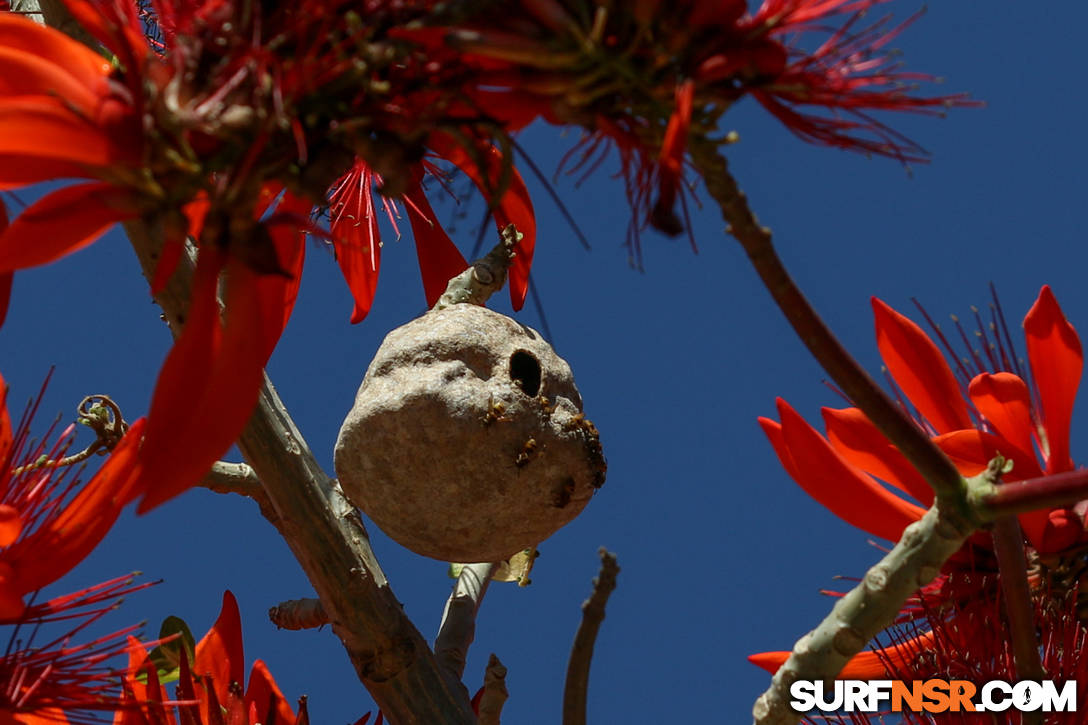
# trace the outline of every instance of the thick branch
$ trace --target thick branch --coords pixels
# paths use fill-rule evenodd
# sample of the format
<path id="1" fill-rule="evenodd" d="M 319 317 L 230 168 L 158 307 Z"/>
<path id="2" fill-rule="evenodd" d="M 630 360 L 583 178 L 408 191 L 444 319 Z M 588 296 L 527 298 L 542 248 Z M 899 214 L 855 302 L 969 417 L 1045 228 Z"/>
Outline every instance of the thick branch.
<path id="1" fill-rule="evenodd" d="M 360 678 L 384 712 L 399 725 L 451 723 L 467 724 L 474 721 L 466 695 L 449 686 L 423 637 L 403 612 L 370 548 L 368 537 L 356 510 L 319 466 L 266 376 L 255 412 L 238 444 L 260 480 L 278 518 L 275 523 L 311 581 Z M 178 270 L 157 299 L 172 330 L 177 331 L 184 316 L 192 267 L 190 259 L 183 258 Z M 139 222 L 125 226 L 145 272 L 149 279 L 157 261 L 162 235 Z"/>
<path id="2" fill-rule="evenodd" d="M 726 159 L 714 143 L 704 138 L 693 138 L 691 144 L 692 156 L 710 195 L 719 205 L 730 232 L 741 244 L 764 284 L 802 341 L 827 373 L 853 402 L 908 459 L 945 503 L 958 506 L 962 500 L 962 479 L 955 467 L 931 441 L 887 395 L 846 351 L 820 318 L 789 275 L 773 247 L 770 231 L 759 224 L 749 207 L 745 196 L 729 172 Z"/>
<path id="3" fill-rule="evenodd" d="M 607 551 L 602 547 L 599 552 L 601 559 L 600 573 L 593 581 L 593 590 L 590 597 L 582 605 L 583 617 L 575 638 L 568 664 L 563 701 L 563 725 L 585 725 L 590 665 L 598 632 L 605 615 L 605 606 L 610 595 L 615 588 L 619 569 L 615 555 Z"/>

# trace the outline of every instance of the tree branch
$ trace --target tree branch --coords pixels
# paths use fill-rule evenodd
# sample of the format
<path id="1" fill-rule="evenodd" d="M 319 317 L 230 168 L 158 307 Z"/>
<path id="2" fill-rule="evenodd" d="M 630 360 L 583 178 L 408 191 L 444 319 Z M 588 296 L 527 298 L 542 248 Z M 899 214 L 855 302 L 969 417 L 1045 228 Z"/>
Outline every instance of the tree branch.
<path id="1" fill-rule="evenodd" d="M 702 137 L 693 137 L 690 143 L 692 157 L 710 195 L 718 204 L 731 233 L 741 244 L 764 284 L 804 344 L 828 374 L 850 399 L 907 458 L 926 480 L 946 506 L 963 507 L 963 486 L 960 474 L 929 437 L 914 424 L 846 351 L 820 318 L 789 275 L 773 247 L 770 231 L 759 224 L 749 207 L 746 198 L 729 172 L 727 161 L 714 142 Z"/>
<path id="2" fill-rule="evenodd" d="M 599 551 L 601 567 L 599 574 L 593 581 L 593 590 L 590 597 L 582 605 L 583 617 L 575 637 L 567 669 L 563 703 L 563 725 L 585 725 L 590 665 L 598 632 L 605 615 L 605 606 L 610 595 L 616 586 L 616 579 L 619 572 L 616 556 L 602 547 Z"/>

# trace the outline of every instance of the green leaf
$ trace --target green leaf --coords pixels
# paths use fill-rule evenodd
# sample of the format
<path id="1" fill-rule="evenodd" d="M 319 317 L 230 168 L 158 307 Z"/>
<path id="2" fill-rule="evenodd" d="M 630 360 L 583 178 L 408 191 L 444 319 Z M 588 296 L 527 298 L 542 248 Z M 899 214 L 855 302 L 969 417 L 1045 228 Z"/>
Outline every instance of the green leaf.
<path id="1" fill-rule="evenodd" d="M 180 617 L 170 616 L 165 619 L 160 627 L 159 638 L 165 641 L 150 652 L 149 658 L 155 666 L 160 684 L 165 684 L 177 681 L 180 675 L 180 661 L 183 648 L 189 662 L 193 663 L 196 642 L 188 626 Z M 146 682 L 146 674 L 139 677 L 142 682 Z"/>

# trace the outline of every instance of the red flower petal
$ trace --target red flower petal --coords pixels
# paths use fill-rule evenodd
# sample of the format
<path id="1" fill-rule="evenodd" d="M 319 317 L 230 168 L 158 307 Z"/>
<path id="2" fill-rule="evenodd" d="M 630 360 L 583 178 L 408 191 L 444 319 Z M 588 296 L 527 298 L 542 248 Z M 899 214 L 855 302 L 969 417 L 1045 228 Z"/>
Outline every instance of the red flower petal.
<path id="1" fill-rule="evenodd" d="M 864 651 L 852 657 L 838 674 L 835 679 L 884 679 L 891 673 L 905 670 L 915 659 L 919 653 L 931 647 L 934 636 L 932 632 L 928 632 L 896 646 L 884 648 L 878 651 Z M 774 675 L 791 653 L 786 651 L 758 653 L 747 657 L 750 662 Z"/>
<path id="2" fill-rule="evenodd" d="M 212 627 L 196 645 L 193 667 L 193 674 L 200 678 L 210 674 L 216 699 L 221 703 L 226 703 L 230 695 L 230 687 L 232 683 L 243 684 L 245 675 L 243 643 L 239 609 L 236 600 L 228 589 L 224 594 L 220 615 Z M 208 701 L 202 697 L 203 722 L 212 722 L 207 713 Z"/>
<path id="3" fill-rule="evenodd" d="M 691 79 L 679 84 L 675 92 L 675 109 L 669 119 L 664 136 L 658 160 L 658 198 L 651 212 L 651 221 L 654 227 L 668 234 L 676 235 L 682 231 L 683 225 L 676 216 L 674 208 L 683 175 L 683 165 L 691 119 L 695 84 Z"/>
<path id="4" fill-rule="evenodd" d="M 139 212 L 135 199 L 129 191 L 108 184 L 90 183 L 62 188 L 43 197 L 17 217 L 6 231 L 0 234 L 0 273 L 48 263 L 91 244 L 113 224 L 136 216 Z"/>
<path id="5" fill-rule="evenodd" d="M 6 404 L 7 386 L 1 374 L 0 376 L 0 466 L 5 466 L 10 464 L 8 458 L 13 440 L 13 431 Z"/>
<path id="6" fill-rule="evenodd" d="M 13 154 L 0 154 L 0 191 L 12 189 L 45 181 L 67 178 L 84 178 L 93 176 L 89 167 L 60 160 Z"/>
<path id="7" fill-rule="evenodd" d="M 106 77 L 103 73 L 94 79 L 78 78 L 70 74 L 65 67 L 54 61 L 55 56 L 44 56 L 0 44 L 0 67 L 4 67 L 4 72 L 0 77 L 0 97 L 44 95 L 63 99 L 89 118 L 96 114 L 99 100 L 104 93 L 106 85 Z"/>
<path id="8" fill-rule="evenodd" d="M 1001 437 L 974 429 L 951 432 L 934 438 L 934 442 L 949 458 L 963 476 L 968 477 L 976 475 L 984 470 L 990 461 L 999 454 L 1014 462 L 1013 471 L 1004 478 L 1013 481 L 1041 476 L 1042 472 L 1033 453 L 1021 450 L 1011 442 Z"/>
<path id="9" fill-rule="evenodd" d="M 778 399 L 777 404 L 782 422 L 777 435 L 772 428 L 773 421 L 760 420 L 786 470 L 803 489 L 837 516 L 852 525 L 886 539 L 897 541 L 906 526 L 922 517 L 925 510 L 895 495 L 843 459 L 820 434 L 783 400 Z"/>
<path id="10" fill-rule="evenodd" d="M 404 195 L 415 242 L 418 261 L 428 306 L 433 307 L 444 292 L 451 278 L 465 270 L 469 265 L 442 227 L 426 197 L 421 182 L 423 173 L 419 172 Z"/>
<path id="11" fill-rule="evenodd" d="M 514 310 L 519 310 L 523 307 L 528 289 L 528 280 L 535 247 L 536 231 L 535 216 L 527 188 L 520 174 L 511 166 L 506 166 L 502 153 L 491 144 L 477 143 L 474 153 L 470 153 L 454 142 L 452 138 L 444 134 L 434 134 L 427 144 L 441 156 L 462 169 L 483 193 L 493 208 L 494 217 L 499 231 L 512 222 L 524 237 L 516 248 L 516 256 L 511 264 L 509 281 L 511 299 Z M 496 200 L 489 197 L 498 188 L 505 188 L 501 198 Z"/>
<path id="12" fill-rule="evenodd" d="M 9 546 L 16 541 L 23 528 L 22 518 L 18 509 L 13 506 L 5 504 L 0 504 L 0 547 L 5 547 Z"/>
<path id="13" fill-rule="evenodd" d="M 143 486 L 147 491 L 138 508 L 139 513 L 146 512 L 194 485 L 237 438 L 256 405 L 263 368 L 283 324 L 283 290 L 260 285 L 260 276 L 235 259 L 228 266 L 225 323 L 221 328 L 216 294 L 219 270 L 224 266 L 221 252 L 207 247 L 200 250 L 194 282 L 188 322 L 164 363 L 153 395 L 147 433 L 141 452 Z"/>
<path id="14" fill-rule="evenodd" d="M 330 231 L 338 265 L 352 295 L 354 305 L 350 322 L 355 324 L 363 320 L 371 309 L 379 276 L 381 257 L 380 236 L 372 193 L 373 173 L 364 160 L 356 159 L 351 169 L 338 179 L 330 191 Z"/>
<path id="15" fill-rule="evenodd" d="M 373 235 L 365 234 L 363 226 L 353 226 L 347 234 L 338 237 L 336 247 L 336 258 L 342 274 L 353 297 L 353 309 L 350 322 L 355 324 L 365 319 L 372 306 L 378 280 L 380 267 L 381 249 L 378 241 Z"/>
<path id="16" fill-rule="evenodd" d="M 848 462 L 896 487 L 928 507 L 933 501 L 934 493 L 925 480 L 909 462 L 868 419 L 858 408 L 840 409 L 823 408 L 822 412 L 829 442 Z"/>
<path id="17" fill-rule="evenodd" d="M 1011 442 L 1019 449 L 1025 452 L 1033 451 L 1032 441 L 1034 428 L 1032 421 L 1029 389 L 1022 379 L 1012 373 L 1000 372 L 994 374 L 984 373 L 977 376 L 969 383 L 968 394 L 977 409 L 1000 436 Z"/>
<path id="18" fill-rule="evenodd" d="M 13 279 L 13 273 L 0 273 L 0 327 L 4 323 L 8 309 Z M 7 420 L 6 406 L 0 413 L 0 466 L 3 463 L 8 446 L 11 441 L 10 424 Z M 8 220 L 4 204 L 0 200 L 0 236 L 8 228 Z M 6 391 L 3 388 L 3 379 L 0 377 L 0 406 L 3 406 Z M 5 423 L 7 423 L 7 437 L 5 441 Z"/>
<path id="19" fill-rule="evenodd" d="M 268 723 L 281 723 L 288 725 L 295 722 L 295 714 L 263 661 L 258 659 L 253 664 L 244 700 L 252 707 L 256 707 L 257 719 L 251 722 Z"/>
<path id="20" fill-rule="evenodd" d="M 1083 355 L 1080 341 L 1073 327 L 1065 318 L 1049 286 L 1044 286 L 1024 321 L 1026 343 L 1032 374 L 1039 394 L 1043 427 L 1047 438 L 1045 447 L 1048 474 L 1072 470 L 1074 466 L 1070 455 L 1069 432 L 1072 410 L 1083 367 Z"/>
<path id="21" fill-rule="evenodd" d="M 747 657 L 748 661 L 773 675 L 789 657 L 790 652 L 786 651 L 779 651 L 777 652 L 767 652 L 750 655 Z"/>
<path id="22" fill-rule="evenodd" d="M 278 275 L 265 275 L 257 280 L 257 284 L 262 291 L 262 309 L 271 310 L 277 306 L 282 309 L 281 322 L 266 331 L 267 358 L 284 330 L 293 310 L 301 281 L 305 257 L 306 228 L 313 205 L 308 199 L 286 191 L 272 218 L 265 221 L 281 267 L 291 275 L 289 279 Z"/>
<path id="23" fill-rule="evenodd" d="M 881 300 L 874 297 L 870 300 L 873 306 L 878 347 L 888 370 L 910 400 L 939 433 L 973 427 L 960 387 L 946 361 L 936 346 L 917 324 L 897 312 Z"/>
<path id="24" fill-rule="evenodd" d="M 1080 519 L 1072 509 L 1066 508 L 1060 508 L 1045 512 L 1031 512 L 1046 514 L 1044 521 L 1043 533 L 1038 540 L 1032 540 L 1032 544 L 1036 547 L 1039 553 L 1045 555 L 1059 552 L 1069 549 L 1075 544 L 1084 532 L 1084 526 Z"/>
<path id="25" fill-rule="evenodd" d="M 92 87 L 111 72 L 111 66 L 103 56 L 59 31 L 14 13 L 0 13 L 0 46 L 19 50 L 43 58 L 64 68 L 67 73 L 87 87 Z"/>
<path id="26" fill-rule="evenodd" d="M 58 99 L 46 97 L 18 97 L 0 100 L 0 156 L 18 156 L 29 160 L 39 158 L 49 161 L 105 167 L 115 164 L 134 165 L 138 162 L 137 144 L 115 144 L 111 136 L 90 121 L 79 118 Z M 10 172 L 14 180 L 25 179 L 29 173 L 26 168 L 17 165 Z M 0 168 L 0 184 L 11 185 L 6 168 Z"/>

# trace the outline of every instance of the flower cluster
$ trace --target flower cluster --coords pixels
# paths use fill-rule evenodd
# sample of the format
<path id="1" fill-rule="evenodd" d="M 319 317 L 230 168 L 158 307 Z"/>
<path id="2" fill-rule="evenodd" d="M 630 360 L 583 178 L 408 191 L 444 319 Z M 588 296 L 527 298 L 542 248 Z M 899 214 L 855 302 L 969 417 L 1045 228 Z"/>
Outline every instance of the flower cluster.
<path id="1" fill-rule="evenodd" d="M 48 443 L 48 435 L 35 442 L 28 431 L 37 404 L 31 404 L 14 427 L 6 405 L 6 383 L 0 377 L 0 626 L 8 627 L 10 639 L 0 660 L 0 721 L 8 723 L 66 723 L 64 711 L 110 711 L 120 705 L 116 669 L 107 664 L 125 649 L 125 638 L 138 628 L 134 626 L 81 643 L 76 636 L 115 608 L 115 599 L 143 587 L 127 576 L 42 602 L 35 602 L 38 591 L 60 579 L 86 557 L 104 537 L 124 507 L 138 495 L 135 456 L 144 421 L 136 421 L 114 446 L 107 460 L 89 480 L 82 484 L 63 461 L 74 435 L 74 425 L 61 432 L 54 443 Z M 48 634 L 61 625 L 64 633 L 56 637 Z"/>
<path id="2" fill-rule="evenodd" d="M 693 0 L 622 3 L 576 0 L 523 0 L 505 5 L 503 13 L 479 13 L 451 27 L 432 27 L 400 32 L 433 48 L 451 47 L 461 51 L 461 61 L 476 68 L 480 85 L 487 90 L 473 95 L 482 112 L 517 128 L 539 118 L 555 124 L 580 126 L 588 133 L 570 171 L 592 170 L 601 162 L 601 153 L 614 145 L 619 152 L 633 211 L 632 232 L 648 222 L 665 233 L 678 234 L 685 226 L 675 207 L 681 196 L 688 139 L 713 134 L 723 113 L 740 98 L 750 95 L 803 140 L 908 161 L 923 161 L 925 151 L 869 115 L 871 111 L 907 111 L 935 113 L 949 105 L 965 103 L 963 96 L 922 97 L 911 93 L 918 83 L 932 78 L 902 70 L 885 47 L 908 23 L 892 26 L 888 17 L 865 26 L 862 15 L 885 0 L 766 0 L 752 13 L 746 0 Z M 822 36 L 814 52 L 801 51 L 800 39 Z"/>
<path id="3" fill-rule="evenodd" d="M 519 309 L 525 299 L 535 240 L 534 212 L 525 184 L 513 168 L 508 135 L 536 119 L 584 128 L 589 134 L 570 170 L 590 171 L 608 146 L 618 147 L 635 216 L 629 236 L 636 251 L 638 229 L 648 221 L 671 234 L 684 228 L 674 207 L 683 199 L 685 158 L 691 138 L 705 139 L 729 104 L 750 93 L 799 135 L 818 142 L 908 160 L 919 150 L 865 114 L 871 110 L 927 110 L 962 101 L 959 97 L 920 98 L 902 83 L 926 78 L 891 66 L 882 48 L 899 31 L 882 21 L 859 30 L 860 13 L 883 0 L 768 0 L 751 14 L 742 0 L 590 4 L 582 0 L 520 0 L 492 13 L 484 3 L 305 1 L 271 6 L 233 0 L 199 1 L 65 0 L 70 12 L 106 54 L 12 13 L 0 13 L 0 55 L 7 71 L 0 87 L 0 191 L 61 177 L 84 180 L 51 192 L 20 214 L 0 238 L 0 299 L 6 300 L 13 271 L 50 262 L 92 242 L 114 223 L 138 219 L 162 238 L 151 290 L 165 286 L 191 238 L 199 249 L 190 315 L 156 385 L 140 459 L 144 512 L 192 485 L 236 438 L 256 402 L 263 367 L 282 332 L 297 293 L 306 233 L 323 234 L 308 220 L 313 210 L 329 212 L 331 244 L 354 298 L 353 322 L 361 320 L 372 306 L 381 259 L 376 209 L 403 203 L 414 233 L 426 295 L 431 303 L 466 262 L 438 224 L 422 190 L 431 163 L 440 159 L 464 170 L 486 197 L 499 228 L 513 222 L 522 234 L 509 278 L 513 305 Z M 847 20 L 810 54 L 799 51 L 796 39 L 841 16 Z M 215 297 L 224 280 L 225 319 L 220 318 Z M 824 116 L 801 110 L 816 108 L 843 114 Z"/>
<path id="4" fill-rule="evenodd" d="M 109 59 L 54 30 L 9 13 L 0 14 L 0 50 L 6 69 L 0 102 L 0 190 L 61 177 L 87 180 L 49 193 L 22 213 L 0 237 L 0 291 L 6 304 L 12 271 L 52 261 L 92 242 L 115 222 L 139 219 L 162 234 L 162 249 L 151 283 L 155 292 L 168 282 L 190 237 L 200 248 L 185 329 L 164 365 L 153 397 L 140 459 L 144 512 L 192 485 L 235 439 L 255 405 L 263 369 L 285 325 L 297 293 L 311 210 L 332 205 L 332 242 L 355 300 L 354 321 L 366 316 L 375 290 L 379 246 L 371 186 L 376 178 L 387 197 L 400 197 L 412 212 L 428 300 L 433 303 L 441 293 L 437 280 L 457 275 L 467 265 L 448 238 L 436 232 L 437 223 L 423 196 L 424 150 L 463 168 L 489 198 L 499 228 L 514 222 L 523 234 L 511 274 L 514 305 L 520 307 L 526 295 L 535 234 L 533 212 L 524 183 L 483 131 L 448 107 L 460 87 L 455 64 L 423 59 L 386 35 L 389 26 L 417 17 L 397 3 L 375 3 L 365 23 L 342 3 L 308 2 L 257 14 L 244 2 L 153 3 L 160 43 L 148 45 L 144 17 L 125 0 L 72 0 L 68 10 L 109 53 Z M 220 317 L 216 296 L 225 280 L 226 319 Z M 449 88 L 449 104 L 435 90 Z M 176 411 L 190 411 L 180 423 Z"/>
<path id="5" fill-rule="evenodd" d="M 967 357 L 957 357 L 945 335 L 934 325 L 939 340 L 951 354 L 952 366 L 921 327 L 877 298 L 873 300 L 878 347 L 904 409 L 967 478 L 981 472 L 998 454 L 1014 463 L 1002 480 L 1011 482 L 1074 470 L 1070 447 L 1070 420 L 1083 366 L 1081 341 L 1046 285 L 1023 320 L 1028 362 L 1019 361 L 999 306 L 994 305 L 991 323 L 978 331 L 983 349 L 970 349 Z M 839 676 L 846 678 L 894 677 L 911 680 L 944 675 L 975 681 L 1016 678 L 1011 647 L 1003 627 L 997 626 L 1001 593 L 989 534 L 979 532 L 946 564 L 940 576 L 905 604 L 898 621 L 903 628 L 888 631 L 886 646 L 854 657 Z M 818 432 L 784 401 L 777 401 L 781 421 L 759 419 L 784 468 L 805 491 L 845 521 L 885 539 L 898 540 L 905 526 L 919 519 L 933 500 L 932 490 L 898 450 L 855 408 L 823 410 L 826 437 Z M 1028 546 L 1037 627 L 1043 635 L 1041 651 L 1048 676 L 1088 683 L 1088 661 L 1078 655 L 1088 634 L 1077 592 L 1088 587 L 1083 551 L 1088 539 L 1084 505 L 1073 505 L 1020 514 L 1018 518 Z M 770 652 L 749 657 L 752 662 L 774 673 L 788 656 L 788 652 Z"/>
<path id="6" fill-rule="evenodd" d="M 184 642 L 178 642 L 177 701 L 170 701 L 160 680 L 160 673 L 154 661 L 147 655 L 146 645 L 133 640 L 129 644 L 129 664 L 124 683 L 128 706 L 117 710 L 113 725 L 175 725 L 179 722 L 198 725 L 280 723 L 284 725 L 304 725 L 309 722 L 304 698 L 297 715 L 282 693 L 265 664 L 259 659 L 254 662 L 245 688 L 245 664 L 239 608 L 234 597 L 228 590 L 223 597 L 222 609 L 215 623 L 190 653 Z M 177 707 L 177 718 L 172 710 Z"/>

